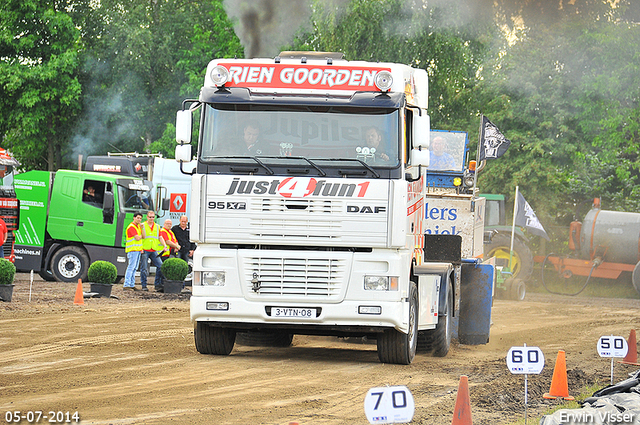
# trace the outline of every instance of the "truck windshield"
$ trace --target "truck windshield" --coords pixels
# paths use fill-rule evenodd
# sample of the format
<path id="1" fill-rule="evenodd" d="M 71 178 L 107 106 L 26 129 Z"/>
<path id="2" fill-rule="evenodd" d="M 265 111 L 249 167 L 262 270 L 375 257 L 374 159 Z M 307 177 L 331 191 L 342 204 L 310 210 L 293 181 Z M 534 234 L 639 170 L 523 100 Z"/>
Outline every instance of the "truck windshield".
<path id="1" fill-rule="evenodd" d="M 140 189 L 133 188 L 134 185 L 122 185 L 118 184 L 118 195 L 122 205 L 124 206 L 124 212 L 134 212 L 138 211 L 142 212 L 144 211 L 153 210 L 153 203 L 151 193 L 148 187 L 144 186 Z"/>
<path id="2" fill-rule="evenodd" d="M 206 104 L 204 110 L 204 119 L 201 136 L 200 160 L 207 163 L 234 161 L 242 157 L 302 157 L 311 160 L 359 160 L 374 168 L 393 168 L 399 166 L 399 111 L 394 109 L 345 107 L 341 106 L 297 106 Z"/>

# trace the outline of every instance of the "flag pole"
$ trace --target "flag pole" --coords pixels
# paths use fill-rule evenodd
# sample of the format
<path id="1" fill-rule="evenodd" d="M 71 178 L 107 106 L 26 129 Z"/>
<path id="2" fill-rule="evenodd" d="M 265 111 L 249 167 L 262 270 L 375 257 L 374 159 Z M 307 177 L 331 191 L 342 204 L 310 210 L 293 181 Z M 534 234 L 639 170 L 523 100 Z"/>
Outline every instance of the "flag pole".
<path id="1" fill-rule="evenodd" d="M 477 149 L 476 160 L 476 167 L 474 171 L 474 182 L 472 195 L 475 196 L 476 191 L 477 183 L 478 170 L 480 165 L 479 160 L 480 153 L 480 149 L 482 142 L 482 125 L 484 120 L 483 119 L 483 115 L 482 113 L 480 117 L 479 136 Z"/>
<path id="2" fill-rule="evenodd" d="M 518 195 L 520 187 L 516 186 L 514 202 L 513 220 L 512 224 L 511 239 L 510 243 L 509 264 L 509 272 L 513 273 L 512 265 L 513 257 L 513 251 L 515 232 L 515 224 L 517 215 Z"/>

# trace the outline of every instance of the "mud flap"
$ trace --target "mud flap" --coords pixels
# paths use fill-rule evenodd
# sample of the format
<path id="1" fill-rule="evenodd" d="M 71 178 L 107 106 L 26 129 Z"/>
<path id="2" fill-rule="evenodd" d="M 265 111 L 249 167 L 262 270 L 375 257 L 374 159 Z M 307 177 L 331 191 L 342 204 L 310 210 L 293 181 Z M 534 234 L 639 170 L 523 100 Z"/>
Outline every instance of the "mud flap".
<path id="1" fill-rule="evenodd" d="M 474 345 L 485 344 L 489 342 L 489 337 L 491 321 L 492 293 L 492 289 L 494 277 L 494 267 L 489 264 L 483 264 L 463 263 L 461 270 L 461 280 L 460 309 L 458 319 L 458 340 L 461 344 Z"/>

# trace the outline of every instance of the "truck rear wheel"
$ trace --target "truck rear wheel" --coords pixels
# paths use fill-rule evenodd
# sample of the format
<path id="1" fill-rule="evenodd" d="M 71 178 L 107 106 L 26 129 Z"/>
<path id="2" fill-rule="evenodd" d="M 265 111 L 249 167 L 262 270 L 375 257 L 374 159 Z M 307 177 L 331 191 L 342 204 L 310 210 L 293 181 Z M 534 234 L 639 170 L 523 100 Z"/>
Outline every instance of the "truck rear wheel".
<path id="1" fill-rule="evenodd" d="M 56 280 L 64 282 L 73 282 L 79 279 L 86 280 L 89 264 L 89 258 L 86 252 L 82 248 L 75 246 L 67 246 L 61 248 L 52 256 L 50 269 Z"/>
<path id="2" fill-rule="evenodd" d="M 414 359 L 417 347 L 418 304 L 418 299 L 417 286 L 415 282 L 411 282 L 410 287 L 409 304 L 409 326 L 407 334 L 400 332 L 395 329 L 389 329 L 385 331 L 377 337 L 377 351 L 379 359 L 382 363 L 402 364 L 407 365 L 411 363 Z"/>
<path id="3" fill-rule="evenodd" d="M 531 275 L 533 271 L 533 256 L 528 246 L 520 239 L 515 237 L 513 249 L 514 253 L 512 261 L 513 266 L 512 277 L 527 280 Z M 505 260 L 507 266 L 510 255 L 510 236 L 503 233 L 499 233 L 492 238 L 491 242 L 485 245 L 484 250 L 484 260 L 493 257 Z"/>
<path id="4" fill-rule="evenodd" d="M 439 315 L 437 324 L 435 329 L 430 330 L 420 331 L 418 335 L 418 351 L 431 353 L 434 357 L 445 357 L 449 352 L 452 336 L 452 323 L 451 318 L 453 310 L 453 292 L 450 280 L 447 284 L 447 300 L 443 314 Z"/>
<path id="5" fill-rule="evenodd" d="M 236 337 L 236 330 L 211 326 L 205 322 L 196 322 L 194 328 L 194 338 L 197 351 L 202 354 L 229 355 L 233 348 Z"/>

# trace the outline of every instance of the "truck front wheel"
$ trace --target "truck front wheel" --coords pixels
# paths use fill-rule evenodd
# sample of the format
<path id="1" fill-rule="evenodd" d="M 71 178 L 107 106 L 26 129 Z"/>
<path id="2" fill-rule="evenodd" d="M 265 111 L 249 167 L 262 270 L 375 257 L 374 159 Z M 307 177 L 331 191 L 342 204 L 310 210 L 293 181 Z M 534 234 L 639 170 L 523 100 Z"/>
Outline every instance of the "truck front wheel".
<path id="1" fill-rule="evenodd" d="M 207 322 L 195 322 L 194 331 L 194 338 L 197 351 L 202 354 L 229 355 L 232 350 L 235 343 L 236 335 L 236 331 L 232 329 L 210 326 Z"/>
<path id="2" fill-rule="evenodd" d="M 415 356 L 417 344 L 418 306 L 418 297 L 417 286 L 415 282 L 411 282 L 409 294 L 409 324 L 408 333 L 403 333 L 393 329 L 386 330 L 377 337 L 377 351 L 379 359 L 382 363 L 401 364 L 407 365 L 411 363 Z"/>
<path id="3" fill-rule="evenodd" d="M 439 315 L 437 324 L 435 329 L 420 331 L 418 335 L 418 350 L 421 352 L 429 352 L 436 357 L 445 357 L 449 352 L 452 336 L 452 321 L 451 319 L 453 311 L 453 294 L 451 282 L 447 282 L 446 288 L 447 292 L 447 296 L 443 314 Z"/>
<path id="4" fill-rule="evenodd" d="M 56 280 L 64 282 L 73 282 L 79 279 L 86 280 L 89 263 L 89 258 L 87 254 L 82 248 L 74 246 L 66 246 L 68 247 L 63 247 L 56 251 L 51 260 L 51 271 Z"/>

